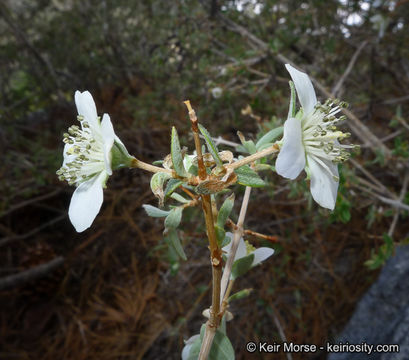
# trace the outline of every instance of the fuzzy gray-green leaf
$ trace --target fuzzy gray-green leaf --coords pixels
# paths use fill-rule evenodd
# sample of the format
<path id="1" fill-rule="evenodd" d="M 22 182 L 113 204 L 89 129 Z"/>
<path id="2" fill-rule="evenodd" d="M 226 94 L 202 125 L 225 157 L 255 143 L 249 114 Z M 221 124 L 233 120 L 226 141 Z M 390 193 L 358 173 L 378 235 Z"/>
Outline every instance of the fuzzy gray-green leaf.
<path id="1" fill-rule="evenodd" d="M 276 128 L 269 131 L 264 135 L 257 141 L 256 146 L 257 150 L 259 151 L 266 147 L 272 143 L 279 137 L 283 134 L 283 126 L 281 126 Z"/>
<path id="2" fill-rule="evenodd" d="M 235 261 L 232 267 L 232 270 L 231 275 L 233 280 L 237 279 L 237 277 L 238 277 L 245 274 L 251 267 L 254 259 L 254 254 L 250 254 L 246 256 Z"/>
<path id="3" fill-rule="evenodd" d="M 169 245 L 173 247 L 173 248 L 176 252 L 180 258 L 184 259 L 182 260 L 187 260 L 187 258 L 182 245 L 176 229 L 170 229 L 167 235 L 167 238 L 169 242 Z"/>
<path id="4" fill-rule="evenodd" d="M 178 176 L 184 177 L 188 175 L 187 174 L 183 164 L 183 157 L 177 132 L 176 128 L 172 126 L 171 145 L 171 156 L 174 169 Z"/>
<path id="5" fill-rule="evenodd" d="M 241 184 L 242 185 L 253 187 L 261 187 L 265 186 L 265 182 L 260 178 L 258 174 L 247 165 L 245 165 L 241 167 L 236 169 L 235 172 L 237 176 L 237 183 Z"/>
<path id="6" fill-rule="evenodd" d="M 219 166 L 223 166 L 223 164 L 218 154 L 219 152 L 216 146 L 213 141 L 211 136 L 207 130 L 208 129 L 204 128 L 201 124 L 198 124 L 199 129 L 205 139 L 207 146 L 208 150 L 212 156 L 218 167 Z"/>
<path id="7" fill-rule="evenodd" d="M 170 213 L 170 211 L 166 211 L 153 206 L 146 204 L 144 204 L 142 205 L 148 216 L 155 217 L 165 217 L 169 215 Z"/>
<path id="8" fill-rule="evenodd" d="M 165 228 L 168 229 L 176 229 L 179 225 L 181 221 L 183 209 L 182 207 L 177 207 L 172 209 L 167 217 L 166 216 L 165 223 Z"/>

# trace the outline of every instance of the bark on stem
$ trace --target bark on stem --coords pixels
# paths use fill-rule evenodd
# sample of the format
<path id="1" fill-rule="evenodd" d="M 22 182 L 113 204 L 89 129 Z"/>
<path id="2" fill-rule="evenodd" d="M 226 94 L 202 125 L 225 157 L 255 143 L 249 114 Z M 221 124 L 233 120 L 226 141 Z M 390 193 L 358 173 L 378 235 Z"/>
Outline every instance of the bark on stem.
<path id="1" fill-rule="evenodd" d="M 202 202 L 202 206 L 204 214 L 211 257 L 212 273 L 212 304 L 210 310 L 210 319 L 207 321 L 205 333 L 198 358 L 200 360 L 206 360 L 209 354 L 216 331 L 220 323 L 220 298 L 221 288 L 220 288 L 222 268 L 222 261 L 221 250 L 218 245 L 214 225 L 212 206 L 212 203 L 210 195 L 201 195 Z M 198 164 L 198 173 L 200 180 L 204 180 L 207 178 L 207 174 L 203 159 L 199 135 L 198 122 L 195 112 L 191 106 L 190 101 L 184 101 L 185 104 L 188 110 L 190 119 L 192 124 L 192 128 L 197 156 Z"/>

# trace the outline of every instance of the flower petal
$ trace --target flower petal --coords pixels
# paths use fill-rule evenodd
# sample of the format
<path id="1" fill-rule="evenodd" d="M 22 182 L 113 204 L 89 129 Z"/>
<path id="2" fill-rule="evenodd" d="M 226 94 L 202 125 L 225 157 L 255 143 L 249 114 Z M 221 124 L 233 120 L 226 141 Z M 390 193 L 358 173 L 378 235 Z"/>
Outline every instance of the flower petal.
<path id="1" fill-rule="evenodd" d="M 295 179 L 304 168 L 305 166 L 305 153 L 302 141 L 301 121 L 295 118 L 289 118 L 284 124 L 284 128 L 283 145 L 277 158 L 275 166 L 278 174 L 286 178 Z"/>
<path id="2" fill-rule="evenodd" d="M 252 253 L 254 254 L 254 258 L 252 266 L 256 266 L 257 265 L 268 258 L 269 257 L 274 254 L 274 249 L 273 249 L 266 247 L 262 247 L 257 249 Z"/>
<path id="3" fill-rule="evenodd" d="M 286 68 L 290 74 L 291 77 L 295 85 L 300 103 L 304 111 L 305 116 L 306 115 L 310 114 L 313 110 L 317 102 L 316 94 L 311 81 L 307 74 L 296 69 L 292 66 L 286 63 Z"/>
<path id="4" fill-rule="evenodd" d="M 103 201 L 103 184 L 106 180 L 107 176 L 106 172 L 102 171 L 98 176 L 95 176 L 79 185 L 73 194 L 68 212 L 70 220 L 77 232 L 81 232 L 90 227 L 96 216 L 99 212 Z"/>
<path id="5" fill-rule="evenodd" d="M 91 94 L 87 91 L 81 92 L 77 90 L 75 93 L 75 101 L 78 113 L 78 114 L 83 116 L 85 121 L 87 121 L 90 127 L 93 132 L 99 134 L 100 132 L 99 130 L 100 126 L 99 122 L 95 103 Z"/>
<path id="6" fill-rule="evenodd" d="M 111 151 L 114 141 L 116 135 L 115 134 L 112 123 L 108 114 L 104 114 L 102 120 L 101 124 L 101 128 L 103 143 L 104 158 L 105 166 L 108 175 L 112 175 L 111 163 L 112 157 Z"/>
<path id="7" fill-rule="evenodd" d="M 333 210 L 335 206 L 336 201 L 339 182 L 334 179 L 334 177 L 338 177 L 338 170 L 337 165 L 329 161 L 324 162 L 328 167 L 330 171 L 326 169 L 316 161 L 314 157 L 307 155 L 307 160 L 311 178 L 310 189 L 312 195 L 314 199 L 320 206 Z"/>

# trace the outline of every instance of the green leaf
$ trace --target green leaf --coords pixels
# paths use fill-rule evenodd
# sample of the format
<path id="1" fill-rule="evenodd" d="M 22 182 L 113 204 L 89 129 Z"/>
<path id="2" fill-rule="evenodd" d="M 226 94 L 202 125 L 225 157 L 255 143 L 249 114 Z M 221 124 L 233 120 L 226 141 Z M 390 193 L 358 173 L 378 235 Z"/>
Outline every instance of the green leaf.
<path id="1" fill-rule="evenodd" d="M 246 297 L 250 295 L 250 293 L 254 290 L 250 288 L 246 288 L 248 289 L 243 289 L 237 292 L 229 297 L 228 300 L 229 304 L 232 301 L 241 299 Z"/>
<path id="2" fill-rule="evenodd" d="M 212 347 L 210 351 L 208 359 L 211 360 L 234 360 L 235 358 L 234 350 L 230 341 L 226 334 L 224 334 L 219 328 L 216 332 L 213 342 Z"/>
<path id="3" fill-rule="evenodd" d="M 223 228 L 218 225 L 215 225 L 215 229 L 217 241 L 219 246 L 221 247 L 222 243 L 226 236 L 226 232 Z"/>
<path id="4" fill-rule="evenodd" d="M 182 154 L 179 140 L 176 128 L 172 126 L 171 145 L 171 156 L 174 169 L 179 176 L 183 177 L 187 176 L 187 174 L 183 164 L 183 158 Z"/>
<path id="5" fill-rule="evenodd" d="M 238 130 L 237 134 L 240 140 L 245 151 L 243 152 L 248 152 L 249 154 L 253 154 L 258 151 L 257 150 L 255 145 L 253 141 L 251 140 L 246 140 L 243 134 L 239 131 Z M 242 148 L 241 150 L 243 150 Z"/>
<path id="6" fill-rule="evenodd" d="M 190 202 L 191 201 L 187 199 L 180 195 L 180 194 L 173 192 L 170 196 L 170 197 L 179 202 L 185 204 Z"/>
<path id="7" fill-rule="evenodd" d="M 169 214 L 166 218 L 165 221 L 165 228 L 168 229 L 176 229 L 179 225 L 181 221 L 183 209 L 182 207 L 176 207 L 172 209 Z"/>
<path id="8" fill-rule="evenodd" d="M 237 176 L 237 183 L 241 184 L 242 185 L 253 187 L 261 187 L 265 186 L 265 182 L 260 178 L 258 174 L 247 165 L 245 165 L 235 170 L 235 172 Z"/>
<path id="9" fill-rule="evenodd" d="M 176 179 L 170 179 L 167 184 L 164 195 L 166 197 L 170 196 L 183 182 L 183 181 Z"/>
<path id="10" fill-rule="evenodd" d="M 217 165 L 218 166 L 222 168 L 223 164 L 218 154 L 219 152 L 216 146 L 213 141 L 211 136 L 207 130 L 200 124 L 198 124 L 199 129 L 205 139 L 207 147 L 209 152 L 212 156 Z"/>
<path id="11" fill-rule="evenodd" d="M 219 329 L 216 332 L 213 342 L 213 344 L 208 357 L 208 360 L 234 360 L 235 358 L 234 350 L 230 341 L 225 333 Z M 201 328 L 200 337 L 193 343 L 188 356 L 187 360 L 197 360 L 199 354 L 202 341 L 205 333 L 206 325 L 204 324 Z"/>
<path id="12" fill-rule="evenodd" d="M 176 229 L 170 229 L 166 237 L 170 246 L 174 249 L 178 256 L 184 260 L 187 260 L 187 258 L 180 240 Z"/>
<path id="13" fill-rule="evenodd" d="M 142 205 L 148 216 L 155 217 L 165 217 L 169 215 L 170 213 L 170 211 L 168 211 L 162 210 L 158 208 L 147 204 L 144 204 Z"/>
<path id="14" fill-rule="evenodd" d="M 280 127 L 270 130 L 257 141 L 256 146 L 257 150 L 259 151 L 269 146 L 279 137 L 283 134 L 283 126 L 280 126 Z"/>
<path id="15" fill-rule="evenodd" d="M 233 281 L 239 277 L 239 276 L 243 275 L 251 268 L 254 258 L 254 254 L 252 253 L 248 255 L 235 261 L 232 267 L 232 272 L 231 272 Z"/>
<path id="16" fill-rule="evenodd" d="M 228 197 L 226 198 L 219 211 L 217 218 L 217 225 L 222 228 L 224 228 L 226 222 L 233 208 L 235 199 L 235 194 L 233 193 Z"/>
<path id="17" fill-rule="evenodd" d="M 164 196 L 165 198 L 164 189 L 163 191 L 164 184 L 167 180 L 171 178 L 171 175 L 167 173 L 163 172 L 158 172 L 153 175 L 150 182 L 150 186 L 153 193 L 159 200 L 160 206 L 163 206 Z"/>

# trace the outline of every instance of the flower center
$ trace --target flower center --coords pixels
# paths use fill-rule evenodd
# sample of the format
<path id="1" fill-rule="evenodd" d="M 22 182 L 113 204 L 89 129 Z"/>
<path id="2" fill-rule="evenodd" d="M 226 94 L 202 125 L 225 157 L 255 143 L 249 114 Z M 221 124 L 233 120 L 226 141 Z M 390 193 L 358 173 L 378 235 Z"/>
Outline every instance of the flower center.
<path id="1" fill-rule="evenodd" d="M 64 133 L 63 137 L 63 141 L 66 145 L 64 149 L 64 162 L 61 168 L 56 173 L 61 181 L 66 180 L 69 184 L 78 186 L 81 183 L 89 179 L 89 178 L 105 169 L 104 159 L 104 155 L 101 141 L 95 139 L 90 129 L 89 124 L 85 121 L 83 117 L 79 115 L 77 118 L 81 124 L 81 128 L 75 125 L 71 126 L 68 130 L 68 133 Z"/>
<path id="2" fill-rule="evenodd" d="M 343 162 L 349 159 L 350 154 L 346 149 L 356 148 L 354 145 L 341 145 L 338 141 L 348 137 L 352 134 L 342 132 L 335 126 L 338 122 L 346 120 L 346 116 L 335 117 L 340 112 L 342 108 L 348 106 L 347 103 L 336 100 L 329 99 L 323 104 L 317 103 L 312 113 L 308 114 L 302 118 L 303 142 L 307 154 L 312 155 L 319 160 L 329 160 L 333 163 L 338 163 Z"/>

